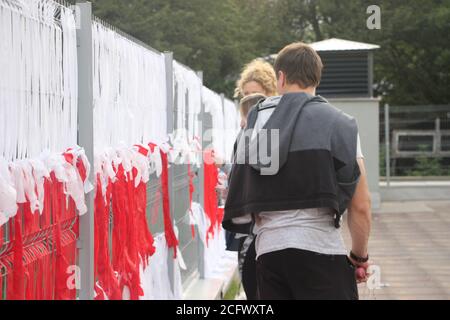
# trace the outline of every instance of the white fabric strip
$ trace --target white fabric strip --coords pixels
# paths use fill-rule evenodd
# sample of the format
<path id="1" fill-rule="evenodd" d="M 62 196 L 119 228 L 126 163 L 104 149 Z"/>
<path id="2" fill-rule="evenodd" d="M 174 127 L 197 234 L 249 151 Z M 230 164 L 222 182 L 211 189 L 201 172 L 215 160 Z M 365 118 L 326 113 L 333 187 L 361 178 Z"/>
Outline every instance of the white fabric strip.
<path id="1" fill-rule="evenodd" d="M 159 143 L 167 140 L 167 113 L 165 63 L 163 54 L 158 54 L 143 47 L 104 26 L 98 22 L 93 22 L 92 30 L 93 34 L 94 88 L 94 143 L 96 152 L 102 153 L 109 148 L 128 148 L 136 144 L 147 144 L 151 142 Z"/>
<path id="2" fill-rule="evenodd" d="M 24 203 L 28 198 L 32 211 L 42 213 L 44 197 L 44 179 L 49 177 L 50 171 L 55 171 L 58 180 L 64 183 L 66 193 L 74 199 L 80 214 L 85 214 L 84 191 L 89 189 L 88 184 L 83 184 L 75 164 L 68 164 L 62 155 L 65 150 L 72 148 L 75 159 L 84 158 L 84 151 L 76 146 L 77 138 L 78 76 L 75 14 L 69 9 L 51 0 L 0 0 L 0 134 L 2 138 L 0 142 L 0 227 L 17 213 L 17 203 Z M 89 164 L 84 160 L 87 171 L 89 172 Z"/>
<path id="3" fill-rule="evenodd" d="M 8 139 L 0 139 L 0 155 L 9 161 L 36 157 L 44 150 L 55 152 L 61 152 L 67 148 L 76 146 L 77 134 L 77 55 L 75 18 L 72 11 L 50 0 L 9 1 L 0 0 L 0 61 L 0 129 L 0 135 Z M 60 19 L 56 19 L 57 12 L 60 12 Z"/>
<path id="4" fill-rule="evenodd" d="M 206 131 L 203 138 L 210 142 L 215 152 L 217 157 L 221 159 L 225 159 L 226 150 L 225 147 L 225 133 L 224 116 L 223 109 L 222 100 L 221 96 L 209 89 L 204 86 L 202 90 L 203 101 L 205 108 L 205 112 L 210 113 L 212 117 L 212 131 Z"/>
<path id="5" fill-rule="evenodd" d="M 229 162 L 232 157 L 234 144 L 240 129 L 240 116 L 236 104 L 232 101 L 228 99 L 225 99 L 224 106 L 224 114 L 225 122 L 224 120 L 225 130 L 225 160 Z"/>

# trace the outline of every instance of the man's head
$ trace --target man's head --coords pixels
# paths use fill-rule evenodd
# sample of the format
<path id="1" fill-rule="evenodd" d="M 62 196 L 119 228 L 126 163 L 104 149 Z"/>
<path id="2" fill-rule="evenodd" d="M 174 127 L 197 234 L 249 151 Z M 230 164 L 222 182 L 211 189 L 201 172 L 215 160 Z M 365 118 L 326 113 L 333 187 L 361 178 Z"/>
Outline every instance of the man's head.
<path id="1" fill-rule="evenodd" d="M 277 83 L 279 95 L 291 92 L 303 91 L 312 92 L 315 94 L 315 90 L 319 85 L 321 80 L 323 65 L 320 57 L 313 48 L 301 42 L 297 42 L 287 46 L 280 51 L 275 62 L 275 66 L 274 66 L 277 76 Z"/>

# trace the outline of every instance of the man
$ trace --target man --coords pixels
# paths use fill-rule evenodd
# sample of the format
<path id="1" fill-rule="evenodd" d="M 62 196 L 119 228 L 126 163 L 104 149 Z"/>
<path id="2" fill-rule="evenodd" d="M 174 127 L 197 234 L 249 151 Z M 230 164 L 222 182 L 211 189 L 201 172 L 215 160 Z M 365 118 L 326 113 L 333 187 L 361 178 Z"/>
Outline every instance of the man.
<path id="1" fill-rule="evenodd" d="M 371 224 L 371 205 L 356 121 L 331 105 L 324 99 L 316 95 L 316 89 L 320 83 L 323 66 L 320 57 L 312 48 L 302 43 L 295 43 L 286 47 L 279 53 L 275 65 L 278 81 L 278 91 L 283 97 L 269 99 L 257 105 L 249 114 L 246 135 L 239 143 L 237 161 L 230 178 L 230 187 L 225 209 L 224 228 L 230 230 L 245 230 L 242 224 L 253 225 L 256 234 L 257 272 L 259 299 L 358 299 L 355 271 L 356 267 L 368 268 L 368 241 Z M 339 229 L 342 214 L 348 209 L 348 224 L 352 240 L 352 249 L 349 258 Z M 260 153 L 265 147 L 269 150 L 269 162 Z M 268 132 L 271 137 L 274 132 L 278 140 L 268 142 Z"/>

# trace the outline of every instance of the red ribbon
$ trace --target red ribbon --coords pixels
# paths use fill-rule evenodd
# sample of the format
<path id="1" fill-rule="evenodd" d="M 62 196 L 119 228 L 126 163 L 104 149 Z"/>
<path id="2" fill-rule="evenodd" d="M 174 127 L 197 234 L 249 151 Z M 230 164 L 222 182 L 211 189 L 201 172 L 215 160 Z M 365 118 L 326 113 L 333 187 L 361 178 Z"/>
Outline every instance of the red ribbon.
<path id="1" fill-rule="evenodd" d="M 191 165 L 192 164 L 188 163 L 188 169 L 189 189 L 189 211 L 192 217 L 192 210 L 193 194 L 195 191 L 194 182 L 193 184 L 194 174 L 191 169 Z M 195 236 L 195 228 L 194 224 L 191 224 L 191 231 L 192 237 L 194 240 Z"/>
<path id="2" fill-rule="evenodd" d="M 211 223 L 207 233 L 207 238 L 206 240 L 208 244 L 209 239 L 209 235 L 214 236 L 214 230 L 218 222 L 218 203 L 216 189 L 218 181 L 218 173 L 217 169 L 215 165 L 212 161 L 204 161 L 204 208 L 205 212 L 209 218 Z M 209 150 L 204 152 L 204 160 L 213 159 L 213 150 Z"/>
<path id="3" fill-rule="evenodd" d="M 177 254 L 178 239 L 176 237 L 173 227 L 170 211 L 169 185 L 168 182 L 168 158 L 167 154 L 161 151 L 162 167 L 162 172 L 161 177 L 162 181 L 163 201 L 164 227 L 165 225 L 165 237 L 169 248 L 174 248 L 174 258 L 176 258 Z"/>
<path id="4" fill-rule="evenodd" d="M 0 301 L 3 300 L 3 276 L 0 272 Z"/>
<path id="5" fill-rule="evenodd" d="M 153 239 L 150 234 L 143 231 L 148 226 L 139 226 L 140 223 L 147 224 L 145 206 L 142 202 L 146 202 L 146 197 L 141 196 L 138 200 L 139 193 L 143 192 L 142 185 L 139 189 L 134 187 L 134 176 L 137 172 L 125 173 L 123 166 L 119 165 L 116 175 L 116 181 L 113 185 L 112 189 L 113 211 L 114 217 L 113 240 L 113 268 L 120 274 L 120 289 L 122 293 L 126 285 L 130 291 L 130 299 L 137 300 L 143 295 L 143 291 L 140 285 L 140 273 L 139 267 L 142 259 L 154 253 L 153 243 Z"/>
<path id="6" fill-rule="evenodd" d="M 154 242 L 154 238 L 149 228 L 148 224 L 146 211 L 147 201 L 147 187 L 145 183 L 141 182 L 135 190 L 136 215 L 136 226 L 138 229 L 138 234 L 137 238 L 138 242 L 138 251 L 140 255 L 144 261 L 144 267 L 146 265 L 148 258 L 152 256 L 155 252 Z"/>
<path id="7" fill-rule="evenodd" d="M 136 221 L 136 203 L 134 197 L 135 197 L 133 173 L 128 172 L 126 184 L 128 199 L 128 214 L 126 215 L 127 223 L 127 246 L 125 252 L 125 267 L 126 275 L 131 275 L 131 276 L 128 282 L 130 291 L 130 296 L 131 300 L 139 300 L 139 296 L 143 296 L 143 291 L 140 286 L 140 279 L 139 266 L 140 262 L 137 247 L 138 238 L 137 233 L 138 228 Z"/>
<path id="8" fill-rule="evenodd" d="M 14 235 L 13 246 L 14 264 L 12 280 L 12 292 L 10 292 L 10 297 L 7 299 L 14 300 L 25 300 L 25 269 L 23 259 L 23 249 L 22 226 L 22 214 L 23 204 L 19 204 L 19 209 L 14 219 Z"/>
<path id="9" fill-rule="evenodd" d="M 99 173 L 97 176 L 97 188 L 94 207 L 95 231 L 94 241 L 95 241 L 94 249 L 95 269 L 95 274 L 100 285 L 110 300 L 121 300 L 121 293 L 118 282 L 115 276 L 110 262 L 109 249 L 109 215 L 112 187 L 111 181 L 109 181 L 106 190 L 106 199 L 104 199 L 102 191 L 102 185 Z M 97 300 L 103 300 L 104 296 L 103 291 L 98 289 L 96 285 L 95 289 L 97 293 Z"/>
<path id="10" fill-rule="evenodd" d="M 4 237 L 3 232 L 4 234 L 3 230 L 4 226 L 0 226 L 0 247 L 2 247 L 4 242 L 4 238 L 2 237 Z"/>
<path id="11" fill-rule="evenodd" d="M 170 204 L 168 174 L 169 163 L 168 162 L 168 155 L 160 149 L 160 154 L 162 162 L 162 170 L 161 179 L 163 198 L 163 212 L 165 231 L 165 236 L 168 247 L 174 249 L 174 260 L 177 256 L 177 247 L 179 243 L 174 231 L 170 211 Z M 154 152 L 156 145 L 154 144 L 149 144 L 151 151 Z"/>
<path id="12" fill-rule="evenodd" d="M 77 160 L 76 166 L 80 175 L 81 178 L 83 182 L 86 182 L 87 178 L 87 171 L 81 158 L 79 157 Z"/>
<path id="13" fill-rule="evenodd" d="M 43 262 L 44 256 L 42 256 L 37 260 L 36 267 L 36 293 L 35 299 L 38 300 L 43 300 L 44 298 L 44 284 L 45 286 L 43 279 Z"/>
<path id="14" fill-rule="evenodd" d="M 52 271 L 52 256 L 49 252 L 48 254 L 42 257 L 39 265 L 38 280 L 39 283 L 42 283 L 42 287 L 38 295 L 39 295 L 42 300 L 53 300 L 53 277 L 51 277 Z M 43 213 L 41 218 L 41 222 L 42 228 L 46 228 L 50 227 L 51 223 L 52 192 L 52 183 L 50 179 L 44 179 L 44 206 Z"/>
<path id="15" fill-rule="evenodd" d="M 16 299 L 15 296 L 16 293 L 14 289 L 14 271 L 10 270 L 7 271 L 9 271 L 7 275 L 6 281 L 7 285 L 7 300 L 14 300 Z M 11 263 L 14 264 L 14 262 Z"/>
<path id="16" fill-rule="evenodd" d="M 77 252 L 76 243 L 78 232 L 78 222 L 74 200 L 69 198 L 64 192 L 64 183 L 58 182 L 53 171 L 50 179 L 44 178 L 44 201 L 42 215 L 36 210 L 32 211 L 28 195 L 25 203 L 18 204 L 18 213 L 9 222 L 11 249 L 3 253 L 0 257 L 0 261 L 7 267 L 6 271 L 7 287 L 7 298 L 11 300 L 29 300 L 76 299 L 76 289 L 67 287 L 67 265 L 75 265 Z M 74 154 L 68 151 L 62 155 L 69 164 L 74 165 Z M 81 161 L 77 161 L 77 168 L 81 177 L 85 179 L 86 172 Z M 3 228 L 0 228 L 0 246 L 3 246 Z M 33 191 L 37 194 L 38 189 L 36 184 Z M 3 283 L 4 278 L 0 278 Z"/>
<path id="17" fill-rule="evenodd" d="M 52 205 L 52 216 L 54 224 L 53 235 L 56 257 L 54 261 L 55 273 L 55 300 L 68 300 L 70 297 L 69 289 L 67 285 L 68 275 L 67 273 L 68 263 L 67 255 L 64 254 L 62 240 L 62 234 L 61 217 L 65 209 L 67 199 L 64 191 L 63 183 L 57 181 L 55 173 L 53 171 L 50 175 L 51 177 L 53 190 Z"/>
<path id="18" fill-rule="evenodd" d="M 113 234 L 112 241 L 113 243 L 112 248 L 113 250 L 112 263 L 114 270 L 118 271 L 122 270 L 122 260 L 124 248 L 126 244 L 126 235 L 125 216 L 126 202 L 125 197 L 126 191 L 123 184 L 124 176 L 124 171 L 122 165 L 119 165 L 116 175 L 116 180 L 112 188 L 113 221 Z"/>
<path id="19" fill-rule="evenodd" d="M 27 265 L 25 274 L 26 278 L 26 286 L 25 299 L 28 300 L 34 300 L 35 298 L 35 287 L 34 278 L 33 280 L 35 265 L 35 260 Z"/>

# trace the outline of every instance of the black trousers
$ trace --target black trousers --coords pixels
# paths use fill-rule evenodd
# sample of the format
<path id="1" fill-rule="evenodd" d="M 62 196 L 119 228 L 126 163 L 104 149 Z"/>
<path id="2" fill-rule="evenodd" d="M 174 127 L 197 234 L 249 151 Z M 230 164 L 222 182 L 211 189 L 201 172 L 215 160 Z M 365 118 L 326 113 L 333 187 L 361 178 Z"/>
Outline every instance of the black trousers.
<path id="1" fill-rule="evenodd" d="M 258 300 L 257 288 L 256 267 L 256 259 L 255 242 L 256 238 L 255 236 L 247 250 L 244 254 L 245 255 L 242 267 L 242 284 L 248 301 L 249 300 Z"/>
<path id="2" fill-rule="evenodd" d="M 264 300 L 358 300 L 358 291 L 356 282 L 355 269 L 346 256 L 334 255 L 324 255 L 307 251 L 295 249 L 287 249 L 285 250 L 265 254 L 259 257 L 257 263 L 257 282 L 259 299 Z"/>

